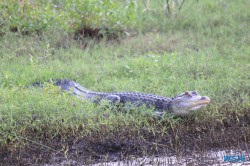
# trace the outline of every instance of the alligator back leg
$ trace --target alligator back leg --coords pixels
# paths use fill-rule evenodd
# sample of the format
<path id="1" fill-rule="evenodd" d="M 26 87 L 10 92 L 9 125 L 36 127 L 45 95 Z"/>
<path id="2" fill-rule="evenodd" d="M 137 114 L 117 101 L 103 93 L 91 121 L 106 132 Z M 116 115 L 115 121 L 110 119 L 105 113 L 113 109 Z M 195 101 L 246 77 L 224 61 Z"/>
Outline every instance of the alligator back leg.
<path id="1" fill-rule="evenodd" d="M 103 100 L 105 100 L 114 105 L 118 105 L 120 102 L 120 97 L 117 95 L 109 95 L 103 98 Z"/>
<path id="2" fill-rule="evenodd" d="M 99 104 L 101 109 L 104 109 L 102 108 L 106 109 L 113 110 L 117 109 L 120 102 L 120 97 L 117 95 L 108 95 L 106 96 L 100 100 Z"/>

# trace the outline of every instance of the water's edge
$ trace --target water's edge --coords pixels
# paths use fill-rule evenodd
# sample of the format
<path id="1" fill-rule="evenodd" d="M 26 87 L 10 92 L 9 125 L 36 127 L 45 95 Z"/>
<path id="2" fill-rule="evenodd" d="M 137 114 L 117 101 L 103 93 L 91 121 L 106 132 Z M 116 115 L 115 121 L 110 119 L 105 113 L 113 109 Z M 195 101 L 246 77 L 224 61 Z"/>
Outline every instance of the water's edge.
<path id="1" fill-rule="evenodd" d="M 132 157 L 130 159 L 122 161 L 108 162 L 110 161 L 93 164 L 90 165 L 97 166 L 131 166 L 138 165 L 149 166 L 153 165 L 162 166 L 175 165 L 182 166 L 191 165 L 189 166 L 196 165 L 220 165 L 225 166 L 229 165 L 238 166 L 245 166 L 250 165 L 250 156 L 249 152 L 245 151 L 225 150 L 213 150 L 209 151 L 189 154 L 184 157 L 175 155 L 171 156 L 163 156 L 157 157 L 153 156 L 141 157 L 140 158 Z M 73 160 L 66 160 L 62 162 L 57 164 L 51 164 L 53 165 L 47 164 L 43 166 L 62 165 L 85 165 Z"/>

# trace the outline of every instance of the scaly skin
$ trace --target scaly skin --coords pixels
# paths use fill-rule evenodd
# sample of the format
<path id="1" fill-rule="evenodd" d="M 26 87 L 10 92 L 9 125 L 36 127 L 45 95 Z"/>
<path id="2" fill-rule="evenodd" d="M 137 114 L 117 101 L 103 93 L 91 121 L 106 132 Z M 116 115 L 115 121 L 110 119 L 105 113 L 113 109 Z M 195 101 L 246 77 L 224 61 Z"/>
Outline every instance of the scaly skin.
<path id="1" fill-rule="evenodd" d="M 193 111 L 203 108 L 210 102 L 210 98 L 206 96 L 201 96 L 195 91 L 188 91 L 173 98 L 169 98 L 164 96 L 158 96 L 153 94 L 149 94 L 134 92 L 94 92 L 83 87 L 77 83 L 73 81 L 69 80 L 57 80 L 54 85 L 61 86 L 62 90 L 72 91 L 74 95 L 76 95 L 83 99 L 91 100 L 92 102 L 99 103 L 103 100 L 111 101 L 114 104 L 124 104 L 129 103 L 136 106 L 146 105 L 147 107 L 154 108 L 156 111 L 161 113 L 165 111 L 179 115 L 186 115 Z"/>

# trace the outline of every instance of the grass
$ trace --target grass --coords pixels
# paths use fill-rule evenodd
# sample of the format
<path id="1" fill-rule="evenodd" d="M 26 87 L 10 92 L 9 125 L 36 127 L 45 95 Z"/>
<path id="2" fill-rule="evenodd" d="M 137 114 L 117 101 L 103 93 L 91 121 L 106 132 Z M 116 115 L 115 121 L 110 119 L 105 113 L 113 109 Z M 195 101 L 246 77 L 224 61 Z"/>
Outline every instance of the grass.
<path id="1" fill-rule="evenodd" d="M 191 150 L 200 152 L 214 148 L 233 148 L 241 150 L 249 150 L 250 105 L 249 98 L 250 94 L 249 69 L 250 56 L 249 25 L 250 12 L 247 7 L 250 1 L 207 1 L 196 3 L 186 1 L 181 10 L 172 16 L 165 16 L 162 11 L 138 13 L 137 27 L 130 32 L 130 36 L 119 38 L 115 40 L 104 40 L 97 41 L 93 39 L 74 40 L 74 36 L 65 32 L 46 31 L 41 35 L 32 34 L 28 35 L 6 32 L 0 39 L 0 136 L 0 162 L 6 165 L 36 163 L 57 163 L 63 160 L 73 159 L 78 162 L 90 163 L 107 160 L 125 159 L 132 155 L 140 156 L 151 155 L 160 155 L 173 153 L 185 156 Z M 128 113 L 124 113 L 114 110 L 103 109 L 86 101 L 80 101 L 74 97 L 49 84 L 44 88 L 33 87 L 31 83 L 58 78 L 68 78 L 76 81 L 88 88 L 97 91 L 136 91 L 157 94 L 172 97 L 186 90 L 197 90 L 201 94 L 209 96 L 212 100 L 211 104 L 206 109 L 184 118 L 171 116 L 158 121 L 150 116 L 150 110 L 139 108 Z M 161 7 L 152 3 L 152 8 Z"/>

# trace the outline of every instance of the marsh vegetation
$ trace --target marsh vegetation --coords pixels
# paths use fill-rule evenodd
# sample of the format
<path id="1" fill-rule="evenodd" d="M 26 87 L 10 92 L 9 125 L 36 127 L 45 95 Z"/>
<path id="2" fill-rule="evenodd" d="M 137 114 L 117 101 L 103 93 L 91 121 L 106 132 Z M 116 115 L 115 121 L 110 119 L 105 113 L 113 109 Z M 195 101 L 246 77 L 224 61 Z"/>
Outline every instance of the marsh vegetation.
<path id="1" fill-rule="evenodd" d="M 26 1 L 2 0 L 0 4 L 0 135 L 0 163 L 4 165 L 29 164 L 59 163 L 63 160 L 73 160 L 79 163 L 89 164 L 108 160 L 112 161 L 126 159 L 132 156 L 161 156 L 167 154 L 176 154 L 185 156 L 193 151 L 202 152 L 215 148 L 228 149 L 233 149 L 246 152 L 246 159 L 249 160 L 250 134 L 250 12 L 250 1 L 246 0 L 237 1 L 215 0 L 208 0 L 200 1 L 192 0 L 178 3 L 170 7 L 161 1 L 150 1 L 150 7 L 143 0 L 131 1 L 106 0 L 102 1 L 59 1 L 55 0 L 45 1 Z M 42 88 L 31 86 L 38 81 L 44 82 L 58 78 L 67 78 L 78 82 L 88 88 L 97 91 L 133 91 L 157 94 L 172 97 L 186 90 L 197 90 L 200 94 L 209 96 L 212 100 L 210 105 L 203 110 L 186 117 L 181 117 L 169 115 L 159 120 L 152 117 L 149 110 L 141 108 L 131 110 L 126 113 L 107 109 L 103 109 L 89 102 L 80 100 L 48 83 Z"/>

